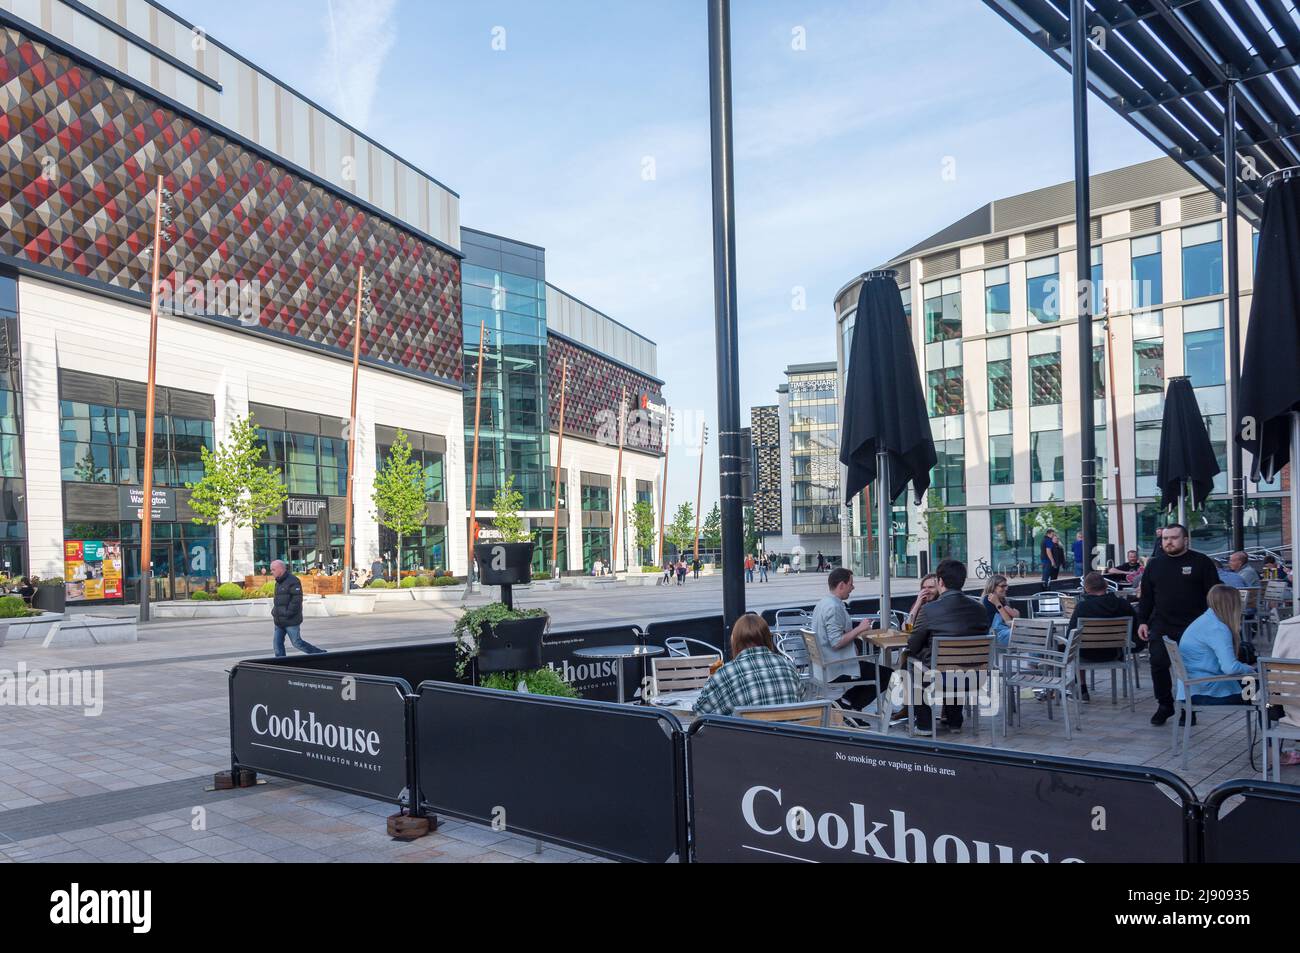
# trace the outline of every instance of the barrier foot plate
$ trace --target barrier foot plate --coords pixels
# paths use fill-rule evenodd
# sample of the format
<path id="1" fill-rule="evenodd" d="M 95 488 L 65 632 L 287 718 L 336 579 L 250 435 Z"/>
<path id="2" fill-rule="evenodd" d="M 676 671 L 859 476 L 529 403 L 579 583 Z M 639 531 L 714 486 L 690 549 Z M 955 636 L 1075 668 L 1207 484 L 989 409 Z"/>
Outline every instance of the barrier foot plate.
<path id="1" fill-rule="evenodd" d="M 402 811 L 387 817 L 387 831 L 389 836 L 396 840 L 411 841 L 418 839 L 437 829 L 438 825 L 437 818 L 433 816 L 413 817 Z"/>
<path id="2" fill-rule="evenodd" d="M 266 782 L 259 779 L 254 771 L 240 768 L 237 774 L 228 770 L 215 773 L 213 777 L 213 786 L 208 790 L 229 790 L 239 787 L 250 787 Z"/>

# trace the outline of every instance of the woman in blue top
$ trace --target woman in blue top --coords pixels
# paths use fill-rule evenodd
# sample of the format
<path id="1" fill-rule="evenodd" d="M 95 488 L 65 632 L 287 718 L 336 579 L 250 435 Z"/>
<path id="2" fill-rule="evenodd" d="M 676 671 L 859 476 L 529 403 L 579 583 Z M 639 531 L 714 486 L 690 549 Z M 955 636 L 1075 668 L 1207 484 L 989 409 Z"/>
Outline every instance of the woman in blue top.
<path id="1" fill-rule="evenodd" d="M 1208 609 L 1188 626 L 1179 642 L 1179 649 L 1189 679 L 1219 675 L 1246 675 L 1256 673 L 1254 668 L 1237 660 L 1237 653 L 1240 643 L 1241 596 L 1236 589 L 1225 585 L 1216 585 L 1208 592 L 1207 599 Z M 1193 705 L 1236 705 L 1249 704 L 1239 681 L 1225 679 L 1198 685 L 1192 699 Z M 1182 701 L 1186 695 L 1181 681 L 1177 687 L 1177 698 Z"/>

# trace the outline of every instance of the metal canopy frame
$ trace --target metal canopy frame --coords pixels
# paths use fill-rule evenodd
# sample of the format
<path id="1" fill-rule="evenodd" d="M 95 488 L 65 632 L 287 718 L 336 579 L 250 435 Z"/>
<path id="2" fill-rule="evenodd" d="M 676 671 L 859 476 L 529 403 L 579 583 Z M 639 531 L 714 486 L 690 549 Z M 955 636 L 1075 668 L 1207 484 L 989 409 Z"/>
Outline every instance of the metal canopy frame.
<path id="1" fill-rule="evenodd" d="M 1239 213 L 1254 225 L 1259 225 L 1267 173 L 1300 163 L 1300 17 L 1293 0 L 1088 0 L 1085 20 L 1090 40 L 1087 59 L 1088 87 L 1225 202 L 1225 141 L 1229 84 L 1235 87 L 1236 108 L 1235 139 L 1240 164 Z M 991 8 L 1066 69 L 1071 70 L 1069 0 L 983 0 Z"/>
<path id="2" fill-rule="evenodd" d="M 990 7 L 1073 75 L 1073 43 L 1082 49 L 1081 63 L 1088 87 L 1226 204 L 1227 320 L 1231 411 L 1235 415 L 1239 405 L 1241 353 L 1237 215 L 1259 227 L 1269 174 L 1300 165 L 1300 15 L 1294 0 L 983 0 Z M 1242 448 L 1235 438 L 1228 456 L 1233 550 L 1244 549 L 1245 466 Z M 1076 81 L 1074 106 L 1077 178 L 1087 176 L 1087 106 Z M 1084 273 L 1084 223 L 1090 214 L 1086 189 L 1076 191 L 1080 275 Z M 1092 397 L 1087 370 L 1081 358 L 1081 400 Z M 1085 498 L 1085 543 L 1090 541 L 1087 513 Z"/>

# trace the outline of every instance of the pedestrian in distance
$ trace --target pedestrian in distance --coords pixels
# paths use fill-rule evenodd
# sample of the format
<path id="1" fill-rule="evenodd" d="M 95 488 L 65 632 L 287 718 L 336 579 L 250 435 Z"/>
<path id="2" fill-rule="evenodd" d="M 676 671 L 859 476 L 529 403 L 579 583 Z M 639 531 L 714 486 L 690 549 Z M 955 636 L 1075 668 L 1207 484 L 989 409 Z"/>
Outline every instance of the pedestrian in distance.
<path id="1" fill-rule="evenodd" d="M 754 563 L 754 559 L 752 555 L 746 555 L 744 562 L 745 579 L 746 583 L 753 583 Z"/>
<path id="2" fill-rule="evenodd" d="M 1056 555 L 1057 547 L 1055 543 L 1056 533 L 1052 528 L 1045 532 L 1040 548 L 1040 556 L 1042 573 L 1041 580 L 1044 589 L 1049 588 L 1051 581 L 1059 570 L 1059 566 Z"/>
<path id="3" fill-rule="evenodd" d="M 271 563 L 271 572 L 276 581 L 272 609 L 272 617 L 274 628 L 273 650 L 276 657 L 286 656 L 284 641 L 286 634 L 296 649 L 307 654 L 321 654 L 326 651 L 302 639 L 300 629 L 303 619 L 303 593 L 300 580 L 290 571 L 284 561 L 277 559 Z"/>
<path id="4" fill-rule="evenodd" d="M 759 560 L 760 582 L 768 582 L 769 562 L 768 556 L 762 555 Z"/>
<path id="5" fill-rule="evenodd" d="M 677 576 L 677 583 L 679 586 L 684 585 L 685 577 L 686 579 L 687 567 L 684 558 L 679 560 L 676 568 Z"/>

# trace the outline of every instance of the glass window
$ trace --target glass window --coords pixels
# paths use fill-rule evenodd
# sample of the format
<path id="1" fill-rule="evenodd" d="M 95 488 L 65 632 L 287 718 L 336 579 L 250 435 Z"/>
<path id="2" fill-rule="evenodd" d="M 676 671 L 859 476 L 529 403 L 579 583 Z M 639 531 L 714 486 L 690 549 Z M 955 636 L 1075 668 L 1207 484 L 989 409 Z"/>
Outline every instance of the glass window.
<path id="1" fill-rule="evenodd" d="M 991 332 L 1009 329 L 1011 325 L 1011 309 L 1009 275 L 1009 268 L 1004 266 L 985 270 L 985 295 L 986 331 Z"/>
<path id="2" fill-rule="evenodd" d="M 990 436 L 989 441 L 989 480 L 991 485 L 1011 485 L 1014 480 L 1013 438 L 1011 434 Z"/>
<path id="3" fill-rule="evenodd" d="M 1031 461 L 1031 498 L 1036 502 L 1063 499 L 1063 483 L 1064 477 L 1062 432 L 1058 430 L 1031 433 L 1030 447 Z"/>
<path id="4" fill-rule="evenodd" d="M 960 278 L 952 277 L 927 283 L 923 286 L 926 329 L 926 343 L 948 340 L 961 337 Z"/>
<path id="5" fill-rule="evenodd" d="M 1185 367 L 1192 384 L 1196 388 L 1224 384 L 1225 360 L 1223 329 L 1213 329 L 1184 334 Z"/>
<path id="6" fill-rule="evenodd" d="M 1152 307 L 1163 303 L 1160 237 L 1158 234 L 1132 239 L 1130 243 L 1132 291 L 1132 302 L 1135 309 Z"/>
<path id="7" fill-rule="evenodd" d="M 1029 360 L 1030 382 L 1030 401 L 1033 406 L 1056 404 L 1061 402 L 1062 387 L 1061 378 L 1061 357 L 1059 351 L 1045 354 L 1030 355 Z"/>
<path id="8" fill-rule="evenodd" d="M 1040 323 L 1052 323 L 1059 320 L 1059 273 L 1057 256 L 1026 262 L 1027 290 L 1027 304 L 1029 313 Z"/>
<path id="9" fill-rule="evenodd" d="M 593 511 L 608 512 L 611 508 L 611 491 L 609 487 L 605 487 L 582 484 L 581 489 L 581 508 L 585 511 Z"/>
<path id="10" fill-rule="evenodd" d="M 937 458 L 936 466 L 932 469 L 931 487 L 941 493 L 945 506 L 962 506 L 966 501 L 964 486 L 964 440 L 960 439 L 934 441 Z"/>
<path id="11" fill-rule="evenodd" d="M 1104 285 L 1103 272 L 1103 261 L 1102 248 L 1093 245 L 1090 249 L 1090 276 L 1091 286 L 1090 291 L 1091 299 L 1090 306 L 1094 314 L 1101 312 L 1103 307 L 1103 289 Z"/>
<path id="12" fill-rule="evenodd" d="M 960 367 L 928 371 L 928 391 L 929 413 L 931 417 L 938 417 L 962 414 L 964 405 L 962 372 Z"/>
<path id="13" fill-rule="evenodd" d="M 1011 360 L 990 361 L 988 369 L 989 410 L 1011 410 L 1013 405 L 1013 390 Z"/>
<path id="14" fill-rule="evenodd" d="M 1221 223 L 1217 221 L 1182 229 L 1183 299 L 1191 299 L 1223 293 L 1223 251 L 1221 239 Z"/>

